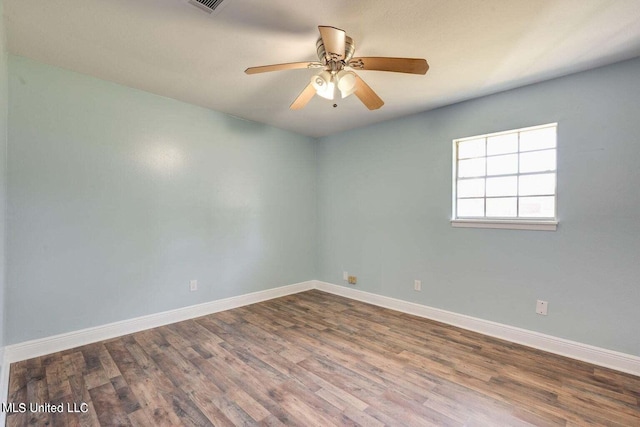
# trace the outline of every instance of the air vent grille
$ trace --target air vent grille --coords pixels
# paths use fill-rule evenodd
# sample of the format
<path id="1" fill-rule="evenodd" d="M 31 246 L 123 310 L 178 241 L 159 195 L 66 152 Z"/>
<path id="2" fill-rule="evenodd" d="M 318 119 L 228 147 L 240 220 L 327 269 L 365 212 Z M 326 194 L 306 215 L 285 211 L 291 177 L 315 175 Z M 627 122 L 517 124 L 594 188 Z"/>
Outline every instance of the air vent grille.
<path id="1" fill-rule="evenodd" d="M 214 13 L 215 9 L 219 7 L 224 0 L 188 0 L 188 3 L 199 8 L 204 11 L 208 13 Z"/>

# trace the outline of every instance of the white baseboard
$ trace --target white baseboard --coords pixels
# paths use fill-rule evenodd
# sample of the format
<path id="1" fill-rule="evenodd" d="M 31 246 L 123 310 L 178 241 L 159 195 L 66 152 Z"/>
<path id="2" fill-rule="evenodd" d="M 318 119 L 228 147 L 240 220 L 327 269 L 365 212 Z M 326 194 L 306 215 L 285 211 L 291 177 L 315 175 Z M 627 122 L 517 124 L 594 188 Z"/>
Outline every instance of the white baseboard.
<path id="1" fill-rule="evenodd" d="M 140 317 L 43 338 L 10 345 L 5 348 L 5 357 L 2 370 L 3 375 L 8 364 L 76 347 L 165 325 L 247 305 L 313 289 L 315 284 L 314 280 L 232 297 L 186 307 Z"/>
<path id="2" fill-rule="evenodd" d="M 638 376 L 640 376 L 640 357 L 593 346 L 528 330 L 422 305 L 358 290 L 347 287 L 319 281 L 314 281 L 315 288 L 319 290 L 382 307 L 426 318 L 487 335 L 538 349 Z"/>

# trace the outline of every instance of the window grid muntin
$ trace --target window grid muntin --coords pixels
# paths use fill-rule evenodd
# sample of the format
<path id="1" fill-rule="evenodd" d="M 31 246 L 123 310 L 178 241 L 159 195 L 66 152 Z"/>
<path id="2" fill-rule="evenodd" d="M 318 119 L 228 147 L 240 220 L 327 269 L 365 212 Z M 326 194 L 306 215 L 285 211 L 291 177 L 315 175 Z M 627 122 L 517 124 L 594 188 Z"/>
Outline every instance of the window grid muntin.
<path id="1" fill-rule="evenodd" d="M 517 221 L 540 220 L 556 220 L 557 216 L 557 123 L 543 125 L 483 135 L 476 136 L 455 140 L 455 199 L 454 218 L 463 220 L 465 219 L 506 220 Z M 520 154 L 525 153 L 530 153 L 554 150 L 556 157 L 556 163 L 554 169 L 532 172 L 520 173 Z M 552 217 L 520 217 L 520 198 L 530 198 L 531 197 L 554 197 L 554 213 Z M 554 173 L 554 193 L 529 194 L 525 196 L 520 196 L 520 176 L 525 176 L 545 174 Z M 546 128 L 555 128 L 555 144 L 552 148 L 546 147 L 541 149 L 521 151 L 520 141 L 522 133 Z M 516 177 L 517 184 L 516 188 L 518 193 L 514 196 L 486 196 L 487 178 L 511 177 Z M 516 160 L 518 172 L 511 174 L 487 175 L 487 158 L 507 155 L 509 154 L 517 154 Z M 489 217 L 486 215 L 487 211 L 487 199 L 492 199 L 495 198 L 516 198 L 516 217 Z M 517 133 L 517 152 L 504 153 L 487 155 L 487 149 L 488 137 Z M 484 197 L 457 197 L 458 181 L 484 178 Z M 478 159 L 485 158 L 484 175 L 463 177 L 458 177 L 458 164 L 460 160 Z M 460 143 L 467 141 L 480 140 L 481 138 L 484 143 L 485 156 L 467 157 L 462 159 L 458 158 L 459 147 Z M 469 200 L 472 199 L 483 200 L 483 216 L 458 216 L 458 200 Z"/>

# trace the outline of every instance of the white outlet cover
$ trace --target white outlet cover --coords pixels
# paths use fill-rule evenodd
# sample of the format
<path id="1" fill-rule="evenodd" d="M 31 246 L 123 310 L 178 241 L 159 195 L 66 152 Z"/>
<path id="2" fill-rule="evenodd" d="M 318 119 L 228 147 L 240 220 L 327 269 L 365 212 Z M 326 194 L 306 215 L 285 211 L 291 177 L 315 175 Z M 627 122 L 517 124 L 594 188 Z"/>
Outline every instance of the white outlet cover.
<path id="1" fill-rule="evenodd" d="M 419 280 L 414 280 L 414 290 L 417 291 L 421 291 L 421 281 Z"/>
<path id="2" fill-rule="evenodd" d="M 190 283 L 190 291 L 196 291 L 198 288 L 198 281 L 196 280 L 191 280 Z"/>
<path id="3" fill-rule="evenodd" d="M 537 300 L 536 309 L 536 313 L 540 315 L 545 315 L 545 317 L 548 313 L 548 303 L 547 301 Z"/>
<path id="4" fill-rule="evenodd" d="M 343 280 L 348 281 L 348 272 L 344 271 L 343 274 Z"/>

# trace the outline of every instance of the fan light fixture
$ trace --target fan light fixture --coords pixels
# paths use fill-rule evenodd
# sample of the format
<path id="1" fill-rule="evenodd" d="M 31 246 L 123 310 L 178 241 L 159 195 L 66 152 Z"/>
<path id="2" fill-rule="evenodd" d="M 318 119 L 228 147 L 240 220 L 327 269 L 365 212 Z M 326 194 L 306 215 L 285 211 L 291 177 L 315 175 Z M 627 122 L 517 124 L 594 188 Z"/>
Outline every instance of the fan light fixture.
<path id="1" fill-rule="evenodd" d="M 317 75 L 311 77 L 311 83 L 317 94 L 326 99 L 333 100 L 336 98 L 338 90 L 343 99 L 354 93 L 356 88 L 356 75 L 352 71 L 341 70 L 335 74 L 329 71 L 323 71 Z"/>

